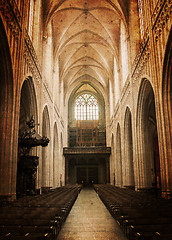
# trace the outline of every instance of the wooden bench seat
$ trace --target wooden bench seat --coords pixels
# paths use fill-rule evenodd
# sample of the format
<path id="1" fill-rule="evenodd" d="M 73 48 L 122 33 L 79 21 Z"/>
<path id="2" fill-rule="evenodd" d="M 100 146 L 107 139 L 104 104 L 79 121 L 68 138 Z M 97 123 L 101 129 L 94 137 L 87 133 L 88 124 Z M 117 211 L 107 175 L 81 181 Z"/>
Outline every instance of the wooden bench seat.
<path id="1" fill-rule="evenodd" d="M 141 192 L 136 192 L 131 189 L 120 188 L 109 185 L 105 185 L 95 185 L 94 187 L 100 198 L 103 202 L 114 218 L 121 227 L 122 229 L 131 240 L 138 240 L 136 239 L 145 240 L 150 240 L 163 239 L 165 240 L 165 236 L 169 240 L 171 236 L 172 232 L 172 221 L 171 223 L 172 215 L 172 201 L 159 198 L 157 198 L 149 194 Z"/>
<path id="2" fill-rule="evenodd" d="M 70 211 L 79 193 L 78 186 L 69 186 L 65 187 L 59 188 L 42 195 L 25 197 L 14 202 L 9 204 L 9 206 L 5 206 L 0 208 L 0 240 L 3 239 L 21 240 L 20 239 L 37 240 L 41 239 L 54 240 L 56 239 L 62 225 Z"/>

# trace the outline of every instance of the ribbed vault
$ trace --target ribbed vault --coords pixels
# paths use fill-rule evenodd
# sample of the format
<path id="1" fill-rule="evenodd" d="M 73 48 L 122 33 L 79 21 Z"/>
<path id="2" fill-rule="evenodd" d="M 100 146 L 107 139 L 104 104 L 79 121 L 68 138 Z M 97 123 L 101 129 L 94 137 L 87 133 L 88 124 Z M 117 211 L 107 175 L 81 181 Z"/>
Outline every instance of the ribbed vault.
<path id="1" fill-rule="evenodd" d="M 62 1 L 45 0 L 43 4 L 44 10 L 44 21 L 46 26 L 52 29 L 53 52 L 54 62 L 58 62 L 60 82 L 63 81 L 66 94 L 71 84 L 84 76 L 86 76 L 99 82 L 105 91 L 106 91 L 108 87 L 109 79 L 113 79 L 114 59 L 119 56 L 120 42 L 120 30 L 121 22 L 123 22 L 127 30 L 127 1 L 117 0 L 109 1 L 111 0 L 87 0 L 83 1 L 77 0 L 60 0 Z M 47 32 L 45 27 L 44 36 L 49 33 Z"/>

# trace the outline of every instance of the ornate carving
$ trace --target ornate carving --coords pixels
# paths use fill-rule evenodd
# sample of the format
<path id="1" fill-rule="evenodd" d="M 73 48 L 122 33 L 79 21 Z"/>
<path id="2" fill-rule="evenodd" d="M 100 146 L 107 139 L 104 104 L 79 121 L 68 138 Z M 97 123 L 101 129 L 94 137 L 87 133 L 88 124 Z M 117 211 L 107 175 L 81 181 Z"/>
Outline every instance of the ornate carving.
<path id="1" fill-rule="evenodd" d="M 159 0 L 154 11 L 153 16 L 152 14 L 152 19 L 153 31 L 156 42 L 157 41 L 162 32 L 162 30 L 165 26 L 167 22 L 171 17 L 172 13 L 172 1 L 170 0 Z"/>
<path id="2" fill-rule="evenodd" d="M 40 79 L 42 78 L 40 68 L 39 62 L 35 51 L 33 47 L 32 43 L 28 34 L 26 30 L 25 29 L 24 37 L 25 41 L 24 48 L 24 57 L 26 60 L 33 75 L 35 80 L 37 80 L 38 84 L 40 83 Z"/>
<path id="3" fill-rule="evenodd" d="M 35 121 L 33 117 L 33 115 L 30 120 L 26 122 L 26 128 L 23 132 L 19 132 L 19 157 L 24 156 L 25 156 L 30 153 L 31 148 L 38 146 L 46 147 L 48 145 L 49 141 L 49 139 L 48 138 L 44 136 L 42 137 L 38 134 L 36 133 L 35 126 Z"/>
<path id="4" fill-rule="evenodd" d="M 15 37 L 17 37 L 19 36 L 19 32 L 21 32 L 22 19 L 20 13 L 16 4 L 15 1 L 11 0 L 1 0 L 0 7 L 0 12 L 1 12 L 9 27 L 12 33 Z"/>
<path id="5" fill-rule="evenodd" d="M 43 87 L 44 85 L 43 91 L 44 93 L 47 98 L 47 99 L 50 103 L 50 107 L 52 107 L 51 103 L 53 103 L 53 98 L 52 93 L 49 88 L 48 84 L 44 76 L 43 81 Z"/>
<path id="6" fill-rule="evenodd" d="M 9 28 L 14 36 L 17 37 L 19 36 L 19 32 L 23 31 L 22 30 L 22 18 L 19 11 L 17 6 L 14 0 L 1 0 L 0 5 L 0 11 L 2 14 L 7 23 Z M 34 49 L 32 43 L 26 30 L 25 29 L 24 36 L 25 41 L 24 52 L 24 56 L 26 60 L 29 65 L 31 71 L 35 79 L 39 82 L 40 78 L 41 78 L 41 74 L 39 62 Z"/>
<path id="7" fill-rule="evenodd" d="M 134 71 L 137 66 L 140 59 L 143 51 L 144 51 L 145 46 L 147 43 L 149 37 L 149 33 L 148 28 L 147 28 L 144 34 L 144 36 L 140 44 L 138 53 L 137 54 L 134 60 L 132 68 L 132 72 Z"/>
<path id="8" fill-rule="evenodd" d="M 162 30 L 165 26 L 167 22 L 171 16 L 172 12 L 172 1 L 170 0 L 159 0 L 155 8 L 154 12 L 152 16 L 153 32 L 156 42 L 161 34 Z M 148 28 L 145 33 L 145 35 L 143 41 L 141 42 L 139 51 L 134 61 L 132 69 L 132 77 L 133 81 L 136 81 L 139 77 L 145 65 L 148 60 L 150 53 L 150 48 L 149 35 Z"/>
<path id="9" fill-rule="evenodd" d="M 143 41 L 141 42 L 138 54 L 137 54 L 133 64 L 131 78 L 132 76 L 133 81 L 136 81 L 138 79 L 142 72 L 144 68 L 144 67 L 148 60 L 150 55 L 150 48 L 149 33 L 148 29 L 147 29 L 144 36 Z"/>
<path id="10" fill-rule="evenodd" d="M 39 85 L 40 83 L 40 79 L 42 78 L 41 75 L 40 71 L 38 70 L 38 66 L 36 64 L 36 62 L 35 62 L 30 50 L 30 49 L 26 42 L 25 41 L 24 48 L 24 52 L 23 54 L 27 64 L 28 64 L 30 71 L 31 71 L 34 78 L 37 82 Z"/>
<path id="11" fill-rule="evenodd" d="M 125 99 L 128 94 L 126 94 L 128 90 L 129 93 L 130 82 L 129 79 L 129 77 L 128 77 L 122 90 L 122 94 L 120 95 L 122 95 L 121 100 L 123 103 L 124 99 L 124 97 Z"/>
<path id="12" fill-rule="evenodd" d="M 29 172 L 30 173 L 35 177 L 35 173 L 37 172 L 37 167 L 39 163 L 39 157 L 35 156 L 25 155 L 27 156 L 23 156 L 21 157 L 19 163 L 18 161 L 18 166 L 22 172 L 27 173 Z"/>
<path id="13" fill-rule="evenodd" d="M 39 62 L 35 51 L 29 36 L 26 30 L 26 28 L 24 34 L 25 42 L 33 59 L 33 61 L 35 65 L 35 67 L 36 67 L 39 74 L 41 77 L 41 74 Z"/>
<path id="14" fill-rule="evenodd" d="M 152 15 L 152 20 L 153 26 L 155 24 L 157 17 L 158 16 L 160 11 L 162 7 L 166 1 L 167 0 L 159 0 L 156 5 L 156 6 Z"/>
<path id="15" fill-rule="evenodd" d="M 46 137 L 42 137 L 36 133 L 35 126 L 35 122 L 33 116 L 32 116 L 30 120 L 26 122 L 26 126 L 22 132 L 19 132 L 19 140 L 18 138 L 19 145 L 18 154 L 17 175 L 17 194 L 18 196 L 22 196 L 24 194 L 29 194 L 34 193 L 35 189 L 35 183 L 37 168 L 39 161 L 38 162 L 39 157 L 35 156 L 29 155 L 30 150 L 34 147 L 39 146 L 45 147 L 49 144 L 49 139 Z"/>
<path id="16" fill-rule="evenodd" d="M 86 154 L 101 154 L 110 155 L 111 153 L 111 147 L 92 147 L 94 148 L 90 147 L 73 147 L 75 148 L 71 147 L 73 148 L 68 147 L 64 147 L 66 148 L 63 148 L 63 154 L 66 155 L 71 155 Z"/>

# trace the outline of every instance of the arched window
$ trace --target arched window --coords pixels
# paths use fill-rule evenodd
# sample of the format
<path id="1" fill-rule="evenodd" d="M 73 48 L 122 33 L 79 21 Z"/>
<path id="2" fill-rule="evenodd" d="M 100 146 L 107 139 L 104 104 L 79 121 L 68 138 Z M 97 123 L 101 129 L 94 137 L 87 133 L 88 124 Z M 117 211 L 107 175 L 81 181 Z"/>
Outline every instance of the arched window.
<path id="1" fill-rule="evenodd" d="M 97 99 L 93 96 L 90 94 L 82 94 L 76 99 L 75 104 L 75 116 L 76 120 L 98 120 L 98 106 Z"/>

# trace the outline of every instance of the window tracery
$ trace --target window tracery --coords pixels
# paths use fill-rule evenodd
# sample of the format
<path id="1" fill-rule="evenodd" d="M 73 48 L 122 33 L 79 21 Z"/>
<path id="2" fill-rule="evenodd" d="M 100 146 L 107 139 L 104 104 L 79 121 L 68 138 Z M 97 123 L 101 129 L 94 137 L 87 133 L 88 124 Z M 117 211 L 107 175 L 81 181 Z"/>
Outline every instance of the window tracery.
<path id="1" fill-rule="evenodd" d="M 83 94 L 78 97 L 75 102 L 75 119 L 78 120 L 98 120 L 98 105 L 97 100 L 93 95 L 89 94 L 85 93 L 87 94 Z"/>

